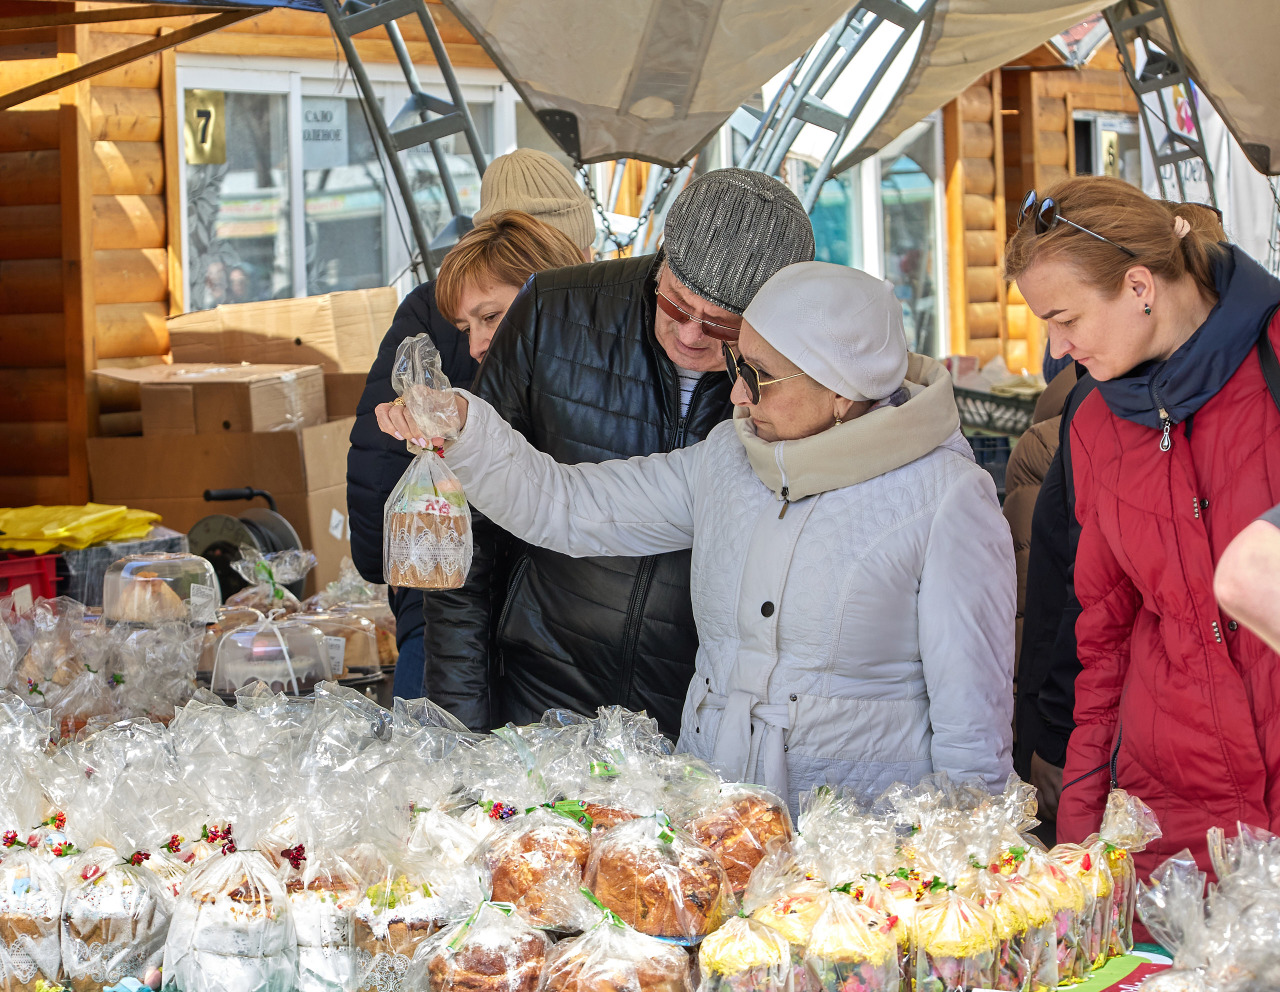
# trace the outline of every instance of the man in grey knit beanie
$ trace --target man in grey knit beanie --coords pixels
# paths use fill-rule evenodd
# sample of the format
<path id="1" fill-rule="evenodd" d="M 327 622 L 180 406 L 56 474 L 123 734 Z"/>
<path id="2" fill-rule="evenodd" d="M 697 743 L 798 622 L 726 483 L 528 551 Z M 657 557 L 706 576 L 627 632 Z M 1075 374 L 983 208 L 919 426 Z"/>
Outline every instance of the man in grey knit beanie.
<path id="1" fill-rule="evenodd" d="M 736 340 L 743 312 L 765 281 L 783 266 L 814 259 L 814 234 L 800 201 L 782 182 L 760 173 L 725 168 L 704 174 L 682 191 L 666 217 L 663 250 L 656 255 L 622 258 L 535 274 L 515 298 L 470 388 L 538 448 L 560 462 L 575 463 L 651 454 L 696 443 L 732 413 L 721 340 Z M 476 730 L 536 722 L 553 707 L 593 716 L 603 704 L 645 710 L 674 741 L 698 643 L 690 596 L 690 557 L 687 551 L 635 559 L 573 558 L 517 543 L 477 513 L 473 520 L 474 562 L 463 588 L 426 595 L 426 694 Z"/>

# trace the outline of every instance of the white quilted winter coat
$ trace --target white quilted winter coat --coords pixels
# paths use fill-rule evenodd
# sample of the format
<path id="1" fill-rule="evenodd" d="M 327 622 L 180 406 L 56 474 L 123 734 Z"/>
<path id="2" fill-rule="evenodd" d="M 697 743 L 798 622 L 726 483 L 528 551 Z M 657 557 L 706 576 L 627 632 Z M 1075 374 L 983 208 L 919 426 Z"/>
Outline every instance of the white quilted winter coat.
<path id="1" fill-rule="evenodd" d="M 795 805 L 797 794 L 818 784 L 845 785 L 871 796 L 896 781 L 914 782 L 934 770 L 1000 788 L 1010 774 L 1015 577 L 1012 543 L 989 474 L 977 466 L 960 432 L 921 458 L 868 480 L 792 502 L 780 518 L 781 502 L 754 471 L 732 422 L 720 424 L 704 442 L 670 453 L 567 467 L 532 448 L 483 401 L 469 395 L 467 428 L 445 456 L 473 504 L 505 529 L 527 541 L 573 556 L 639 556 L 692 547 L 692 596 L 701 644 L 683 712 L 680 748 L 708 760 L 728 779 L 761 783 Z"/>

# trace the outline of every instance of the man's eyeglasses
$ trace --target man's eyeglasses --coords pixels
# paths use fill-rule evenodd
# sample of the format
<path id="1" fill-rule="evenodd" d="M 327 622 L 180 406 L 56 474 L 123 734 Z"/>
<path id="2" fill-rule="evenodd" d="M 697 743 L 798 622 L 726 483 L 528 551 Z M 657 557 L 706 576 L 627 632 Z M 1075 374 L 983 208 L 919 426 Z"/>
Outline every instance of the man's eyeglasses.
<path id="1" fill-rule="evenodd" d="M 1030 190 L 1026 196 L 1020 209 L 1018 217 L 1018 226 L 1022 227 L 1029 217 L 1034 217 L 1034 230 L 1036 235 L 1043 235 L 1055 227 L 1061 222 L 1110 245 L 1120 250 L 1132 258 L 1137 258 L 1136 252 L 1080 225 L 1061 215 L 1056 201 L 1052 196 L 1039 200 L 1036 190 Z"/>
<path id="2" fill-rule="evenodd" d="M 731 380 L 738 376 L 742 378 L 748 390 L 753 404 L 759 404 L 761 387 L 805 375 L 803 372 L 772 379 L 762 378 L 758 370 L 743 358 L 736 356 L 728 342 L 723 342 L 722 347 L 728 372 Z"/>
<path id="3" fill-rule="evenodd" d="M 741 318 L 736 324 L 722 323 L 709 320 L 687 312 L 658 289 L 657 294 L 657 305 L 666 316 L 679 324 L 698 323 L 703 334 L 718 340 L 736 342 L 739 338 Z"/>

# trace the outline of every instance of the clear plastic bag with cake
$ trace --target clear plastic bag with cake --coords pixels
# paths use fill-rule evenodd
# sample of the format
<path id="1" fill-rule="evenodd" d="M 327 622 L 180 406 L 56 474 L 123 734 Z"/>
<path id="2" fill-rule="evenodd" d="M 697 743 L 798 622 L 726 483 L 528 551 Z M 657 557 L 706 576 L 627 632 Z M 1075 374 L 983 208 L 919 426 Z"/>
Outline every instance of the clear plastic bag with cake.
<path id="1" fill-rule="evenodd" d="M 125 557 L 113 563 L 105 573 L 103 591 L 103 616 L 111 621 L 151 624 L 176 621 L 185 621 L 201 624 L 213 622 L 221 596 L 219 584 L 211 562 L 197 555 L 184 553 L 160 553 Z"/>
<path id="2" fill-rule="evenodd" d="M 1089 964 L 1083 943 L 1086 897 L 1084 886 L 1074 872 L 1041 849 L 1029 847 L 1018 869 L 1018 874 L 1033 884 L 1048 901 L 1051 909 L 1051 925 L 1053 933 L 1053 979 L 1055 984 L 1065 984 L 1081 980 L 1088 972 Z M 1042 971 L 1042 975 L 1047 974 L 1048 965 Z M 1040 984 L 1048 985 L 1042 978 Z"/>
<path id="3" fill-rule="evenodd" d="M 537 992 L 551 942 L 545 933 L 526 924 L 510 904 L 483 902 L 468 918 L 437 933 L 417 950 L 406 978 L 406 987 L 417 992 L 453 992 L 470 988 L 479 992 Z"/>
<path id="4" fill-rule="evenodd" d="M 591 854 L 585 882 L 597 899 L 630 926 L 645 934 L 693 946 L 716 929 L 738 909 L 732 886 L 715 853 L 672 824 L 664 813 L 620 824 L 600 837 Z"/>
<path id="5" fill-rule="evenodd" d="M 1094 852 L 1106 858 L 1114 886 L 1108 953 L 1115 956 L 1131 953 L 1134 945 L 1133 924 L 1137 900 L 1137 876 L 1133 856 L 1162 835 L 1153 811 L 1137 797 L 1117 788 L 1110 793 L 1098 837 L 1098 842 L 1090 845 Z"/>
<path id="6" fill-rule="evenodd" d="M 867 992 L 898 992 L 900 981 L 898 952 L 897 917 L 884 917 L 844 892 L 833 892 L 823 914 L 814 924 L 806 950 L 805 958 L 809 989 L 815 992 L 846 992 L 850 989 L 861 989 Z"/>
<path id="7" fill-rule="evenodd" d="M 556 944 L 547 955 L 542 992 L 694 992 L 690 954 L 682 947 L 636 931 L 611 912 L 596 915 L 599 920 L 580 936 Z"/>
<path id="8" fill-rule="evenodd" d="M 211 680 L 212 691 L 226 695 L 258 681 L 267 685 L 272 692 L 283 692 L 289 695 L 304 696 L 311 692 L 319 682 L 330 680 L 333 676 L 330 666 L 330 650 L 321 631 L 301 618 L 280 619 L 268 617 L 253 625 L 240 627 L 224 634 L 218 645 Z"/>
<path id="9" fill-rule="evenodd" d="M 469 570 L 473 552 L 470 512 L 461 485 L 438 452 L 427 450 L 416 456 L 386 502 L 384 518 L 384 576 L 390 586 L 424 589 L 448 589 L 461 587 Z M 439 353 L 426 333 L 404 341 L 398 349 L 392 379 L 396 391 L 425 439 L 455 440 L 461 432 L 461 420 L 452 390 L 442 370 Z"/>
<path id="10" fill-rule="evenodd" d="M 701 978 L 698 992 L 791 992 L 791 948 L 786 938 L 771 928 L 753 919 L 737 916 L 712 933 L 699 945 L 698 956 Z"/>
<path id="11" fill-rule="evenodd" d="M 7 790 L 0 797 L 0 831 L 5 849 L 0 864 L 0 991 L 5 992 L 35 992 L 38 983 L 55 983 L 60 976 L 61 960 L 60 921 L 64 890 L 59 866 L 27 846 L 28 828 L 38 818 L 43 804 L 39 778 L 32 770 L 6 760 L 4 777 Z"/>
<path id="12" fill-rule="evenodd" d="M 1110 942 L 1113 903 L 1115 887 L 1103 848 L 1099 844 L 1097 849 L 1075 844 L 1058 844 L 1049 853 L 1052 859 L 1079 882 L 1084 894 L 1084 906 L 1079 918 L 1079 937 L 1077 953 L 1070 974 L 1060 969 L 1059 979 L 1062 983 L 1070 979 L 1082 981 L 1105 960 Z"/>
<path id="13" fill-rule="evenodd" d="M 743 784 L 727 784 L 722 786 L 719 801 L 705 812 L 688 820 L 683 826 L 693 838 L 713 851 L 724 868 L 736 895 L 741 896 L 746 889 L 754 869 L 774 847 L 786 844 L 793 835 L 791 820 L 785 804 L 781 799 L 761 787 Z"/>
<path id="14" fill-rule="evenodd" d="M 214 851 L 190 871 L 177 897 L 164 952 L 164 988 L 187 992 L 288 992 L 294 987 L 297 964 L 297 938 L 288 894 L 274 865 L 254 847 L 263 833 L 281 818 L 270 768 L 266 761 L 231 752 L 220 754 L 211 751 L 192 758 L 200 768 L 201 785 L 210 817 L 201 835 Z"/>
<path id="15" fill-rule="evenodd" d="M 226 598 L 225 605 L 230 608 L 251 608 L 265 615 L 278 610 L 288 615 L 301 610 L 300 601 L 288 587 L 302 582 L 316 565 L 316 557 L 312 551 L 291 549 L 264 554 L 252 548 L 241 546 L 239 558 L 231 563 L 232 569 L 249 585 Z"/>
<path id="16" fill-rule="evenodd" d="M 104 986 L 129 981 L 157 984 L 174 904 L 174 891 L 152 867 L 153 858 L 158 862 L 162 829 L 154 814 L 159 809 L 150 773 L 162 759 L 163 740 L 147 733 L 131 734 L 124 727 L 120 733 L 107 733 L 91 747 L 67 749 L 83 772 L 63 803 L 70 817 L 98 840 L 69 864 L 64 876 L 66 887 L 60 926 L 64 981 L 75 992 L 96 992 Z"/>
<path id="17" fill-rule="evenodd" d="M 743 912 L 777 932 L 788 942 L 791 962 L 791 989 L 795 992 L 809 992 L 810 987 L 804 959 L 809 940 L 815 925 L 825 912 L 830 900 L 828 884 L 819 876 L 806 852 L 799 854 L 790 846 L 772 851 L 756 868 L 743 898 Z M 804 848 L 804 841 L 798 838 L 794 846 Z"/>

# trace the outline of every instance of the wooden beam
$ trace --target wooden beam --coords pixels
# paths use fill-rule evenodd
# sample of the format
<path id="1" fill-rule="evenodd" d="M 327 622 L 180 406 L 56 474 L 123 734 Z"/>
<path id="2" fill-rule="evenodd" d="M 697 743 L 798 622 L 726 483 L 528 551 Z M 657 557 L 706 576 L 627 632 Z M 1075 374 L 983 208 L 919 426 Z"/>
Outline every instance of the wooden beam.
<path id="1" fill-rule="evenodd" d="M 66 371 L 56 368 L 0 370 L 0 421 L 53 421 L 65 419 L 67 415 L 68 395 Z"/>
<path id="2" fill-rule="evenodd" d="M 0 313 L 0 341 L 5 342 L 0 352 L 0 367 L 13 368 L 62 368 L 65 363 L 64 317 L 62 313 Z"/>
<path id="3" fill-rule="evenodd" d="M 90 490 L 87 455 L 87 437 L 96 429 L 98 413 L 89 377 L 95 362 L 95 290 L 89 263 L 92 257 L 92 177 L 93 143 L 90 133 L 90 87 L 87 74 L 71 79 L 78 70 L 72 68 L 60 93 L 62 260 L 66 398 L 62 460 L 30 465 L 23 474 L 66 474 L 68 499 L 75 503 L 88 502 Z M 59 28 L 59 49 L 77 59 L 88 50 L 88 29 L 85 25 Z"/>
<path id="4" fill-rule="evenodd" d="M 83 486 L 69 471 L 68 421 L 57 421 L 0 423 L 0 476 L 68 476 L 65 497 L 57 502 L 80 504 L 87 502 L 87 482 Z M 82 457 L 87 468 L 87 446 L 81 441 Z"/>
<path id="5" fill-rule="evenodd" d="M 996 187 L 994 201 L 994 215 L 996 240 L 998 248 L 998 258 L 1002 257 L 1004 246 L 1007 242 L 1004 134 L 1001 109 L 1003 105 L 1002 74 L 997 71 L 990 76 L 993 110 L 994 136 L 993 158 L 996 172 Z M 1008 334 L 1006 283 L 1000 270 L 997 280 L 997 298 L 999 309 L 1001 339 L 1007 340 Z"/>
<path id="6" fill-rule="evenodd" d="M 0 205 L 56 204 L 60 200 L 59 172 L 60 153 L 57 149 L 21 152 L 0 152 Z"/>
<path id="7" fill-rule="evenodd" d="M 89 9 L 21 17 L 0 17 L 0 31 L 39 29 L 58 26 L 91 24 L 118 21 L 129 21 L 191 15 L 190 6 L 158 4 L 137 4 L 120 7 Z M 210 7 L 211 11 L 242 8 L 226 8 Z"/>
<path id="8" fill-rule="evenodd" d="M 221 28 L 261 13 L 261 9 L 247 9 L 221 13 L 195 24 L 106 56 L 90 61 L 40 82 L 0 95 L 0 110 L 9 108 L 90 78 L 102 72 L 117 68 L 135 60 L 215 31 Z"/>
<path id="9" fill-rule="evenodd" d="M 60 312 L 63 308 L 62 263 L 57 259 L 24 259 L 18 260 L 0 261 L 0 314 L 32 314 Z"/>
<path id="10" fill-rule="evenodd" d="M 127 142 L 96 141 L 94 145 L 92 174 L 93 178 L 93 192 L 98 195 L 155 195 L 165 191 L 165 162 L 161 146 L 153 142 Z"/>
<path id="11" fill-rule="evenodd" d="M 61 229 L 60 208 L 58 204 L 0 206 L 0 259 L 58 258 L 61 248 Z"/>
<path id="12" fill-rule="evenodd" d="M 953 100 L 942 109 L 942 124 L 944 151 L 947 251 L 948 298 L 950 325 L 950 353 L 965 354 L 968 331 L 964 278 L 967 263 L 964 240 L 966 195 L 962 141 L 963 131 L 960 104 Z"/>
<path id="13" fill-rule="evenodd" d="M 93 196 L 92 201 L 94 220 L 94 249 L 165 248 L 168 242 L 166 227 L 166 207 L 163 196 L 124 195 L 120 196 Z"/>
<path id="14" fill-rule="evenodd" d="M 164 112 L 162 132 L 163 177 L 167 216 L 168 280 L 169 297 L 167 311 L 171 315 L 184 313 L 185 285 L 181 221 L 181 204 L 179 200 L 181 160 L 180 146 L 182 125 L 179 106 L 180 102 L 176 81 L 175 51 L 171 46 L 161 53 L 161 89 Z M 162 35 L 168 29 L 160 28 Z"/>
<path id="15" fill-rule="evenodd" d="M 58 149 L 58 114 L 56 110 L 10 110 L 0 112 L 0 152 Z"/>
<path id="16" fill-rule="evenodd" d="M 141 303 L 99 304 L 97 310 L 98 356 L 101 364 L 103 360 L 149 356 L 163 356 L 169 352 L 170 344 L 166 321 L 169 305 L 164 302 Z"/>
<path id="17" fill-rule="evenodd" d="M 115 249 L 94 251 L 89 268 L 98 291 L 98 301 L 104 303 L 167 302 L 167 251 L 163 248 L 146 249 Z"/>
<path id="18" fill-rule="evenodd" d="M 302 37 L 286 35 L 262 35 L 222 32 L 182 44 L 178 50 L 185 53 L 306 58 L 342 61 L 340 48 L 335 56 L 335 40 L 331 37 Z M 455 68 L 494 68 L 493 64 L 479 44 L 446 46 L 450 61 Z M 354 43 L 363 61 L 374 63 L 387 63 L 396 61 L 390 41 L 357 39 Z M 420 65 L 435 64 L 434 55 L 428 43 L 405 41 L 406 46 L 414 63 Z"/>
<path id="19" fill-rule="evenodd" d="M 163 108 L 160 92 L 154 89 L 143 89 L 131 87 L 110 87 L 94 85 L 91 90 L 91 132 L 95 140 L 134 142 L 158 142 L 162 135 Z"/>

